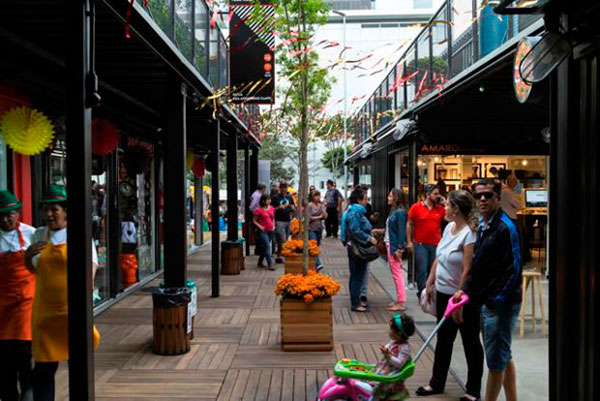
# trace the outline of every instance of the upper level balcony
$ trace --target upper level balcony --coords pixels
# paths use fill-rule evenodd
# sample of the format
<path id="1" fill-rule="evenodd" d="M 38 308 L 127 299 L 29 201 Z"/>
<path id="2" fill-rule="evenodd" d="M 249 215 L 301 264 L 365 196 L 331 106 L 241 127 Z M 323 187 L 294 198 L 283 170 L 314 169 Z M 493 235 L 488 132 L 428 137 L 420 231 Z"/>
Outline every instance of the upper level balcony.
<path id="1" fill-rule="evenodd" d="M 525 31 L 541 17 L 537 15 L 527 16 L 518 15 L 502 16 L 493 13 L 493 5 L 488 5 L 486 0 L 445 0 L 440 8 L 406 49 L 398 61 L 381 83 L 355 115 L 353 121 L 355 145 L 358 145 L 371 137 L 387 124 L 407 111 L 413 109 L 432 93 L 442 94 L 448 83 L 465 73 L 478 62 L 502 47 L 511 39 L 525 35 Z"/>

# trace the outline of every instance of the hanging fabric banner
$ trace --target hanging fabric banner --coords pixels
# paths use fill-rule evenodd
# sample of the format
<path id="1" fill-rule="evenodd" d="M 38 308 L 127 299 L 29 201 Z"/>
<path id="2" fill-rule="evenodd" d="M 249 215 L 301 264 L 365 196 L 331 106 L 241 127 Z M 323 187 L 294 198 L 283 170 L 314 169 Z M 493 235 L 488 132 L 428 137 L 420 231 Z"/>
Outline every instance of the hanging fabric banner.
<path id="1" fill-rule="evenodd" d="M 230 95 L 232 103 L 265 104 L 273 104 L 275 97 L 275 40 L 273 31 L 274 27 L 275 10 L 271 0 L 261 0 L 257 6 L 253 0 L 229 0 L 230 14 L 229 22 L 230 26 Z"/>

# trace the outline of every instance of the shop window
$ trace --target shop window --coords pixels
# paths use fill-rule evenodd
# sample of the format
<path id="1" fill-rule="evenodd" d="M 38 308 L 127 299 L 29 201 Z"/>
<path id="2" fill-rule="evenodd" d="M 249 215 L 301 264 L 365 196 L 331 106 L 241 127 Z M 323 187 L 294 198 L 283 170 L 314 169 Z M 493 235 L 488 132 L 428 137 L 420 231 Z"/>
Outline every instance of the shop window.
<path id="1" fill-rule="evenodd" d="M 123 152 L 119 154 L 119 211 L 120 233 L 120 262 L 121 280 L 120 285 L 122 289 L 126 288 L 145 278 L 156 271 L 155 254 L 155 234 L 154 159 L 154 145 L 134 138 L 128 138 Z"/>
<path id="2" fill-rule="evenodd" d="M 414 0 L 414 7 L 415 9 L 432 8 L 433 6 L 433 0 Z"/>
<path id="3" fill-rule="evenodd" d="M 110 272 L 108 268 L 108 226 L 109 199 L 108 196 L 108 174 L 107 169 L 109 161 L 114 159 L 109 156 L 94 156 L 92 162 L 92 235 L 94 243 L 96 247 L 98 258 L 98 266 L 94 282 L 94 291 L 93 296 L 94 304 L 96 305 L 106 300 L 110 297 Z"/>

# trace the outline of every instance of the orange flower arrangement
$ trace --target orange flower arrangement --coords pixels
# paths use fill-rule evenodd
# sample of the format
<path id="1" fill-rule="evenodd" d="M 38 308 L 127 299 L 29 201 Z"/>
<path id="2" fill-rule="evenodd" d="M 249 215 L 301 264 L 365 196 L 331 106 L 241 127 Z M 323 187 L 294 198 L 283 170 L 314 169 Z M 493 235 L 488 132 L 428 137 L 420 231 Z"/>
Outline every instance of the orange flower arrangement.
<path id="1" fill-rule="evenodd" d="M 298 219 L 299 218 L 295 218 L 291 221 L 290 226 L 290 232 L 293 237 L 296 237 L 300 235 L 300 223 Z"/>
<path id="2" fill-rule="evenodd" d="M 327 275 L 319 273 L 310 270 L 306 275 L 296 274 L 286 274 L 279 279 L 275 287 L 275 294 L 280 295 L 284 298 L 302 299 L 308 305 L 316 301 L 332 297 L 338 293 L 340 288 L 339 283 Z"/>
<path id="3" fill-rule="evenodd" d="M 303 253 L 303 240 L 296 240 L 292 239 L 285 242 L 282 246 L 282 256 L 291 256 L 301 254 Z M 317 244 L 317 241 L 313 240 L 308 240 L 309 252 L 309 256 L 316 256 L 320 255 L 321 251 Z"/>

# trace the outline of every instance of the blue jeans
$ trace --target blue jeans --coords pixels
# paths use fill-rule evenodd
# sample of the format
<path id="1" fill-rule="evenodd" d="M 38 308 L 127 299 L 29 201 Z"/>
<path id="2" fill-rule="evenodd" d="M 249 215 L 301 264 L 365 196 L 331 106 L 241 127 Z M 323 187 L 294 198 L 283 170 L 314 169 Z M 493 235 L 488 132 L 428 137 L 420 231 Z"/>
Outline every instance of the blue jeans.
<path id="1" fill-rule="evenodd" d="M 262 263 L 263 259 L 266 258 L 268 266 L 272 266 L 273 263 L 271 253 L 271 244 L 273 237 L 273 232 L 263 231 L 259 231 L 258 235 L 261 245 L 261 253 L 259 259 L 259 263 Z"/>
<path id="2" fill-rule="evenodd" d="M 481 329 L 483 336 L 486 360 L 489 370 L 498 372 L 506 370 L 508 361 L 512 358 L 511 349 L 512 333 L 516 324 L 516 320 L 520 310 L 521 304 L 513 304 L 510 302 L 505 302 L 504 304 L 494 309 L 489 309 L 484 305 L 481 310 Z"/>
<path id="3" fill-rule="evenodd" d="M 365 263 L 353 260 L 351 256 L 351 251 L 350 247 L 353 245 L 347 245 L 347 251 L 349 264 L 350 274 L 349 287 L 351 303 L 352 310 L 360 306 L 360 302 L 361 288 L 363 284 L 365 275 L 367 271 L 367 263 Z"/>
<path id="4" fill-rule="evenodd" d="M 282 249 L 282 244 L 287 241 L 290 235 L 290 222 L 279 221 L 275 221 L 275 230 L 276 234 L 275 236 L 277 244 L 277 256 L 280 257 Z"/>
<path id="5" fill-rule="evenodd" d="M 420 298 L 421 291 L 425 288 L 427 279 L 432 265 L 435 258 L 436 250 L 436 246 L 420 244 L 421 243 L 414 243 L 414 251 L 416 267 L 417 294 Z"/>
<path id="6" fill-rule="evenodd" d="M 313 230 L 309 230 L 309 240 L 316 240 L 318 245 L 320 246 L 322 238 L 322 230 L 318 231 Z M 316 265 L 317 267 L 322 266 L 322 259 L 320 255 L 315 258 Z"/>

